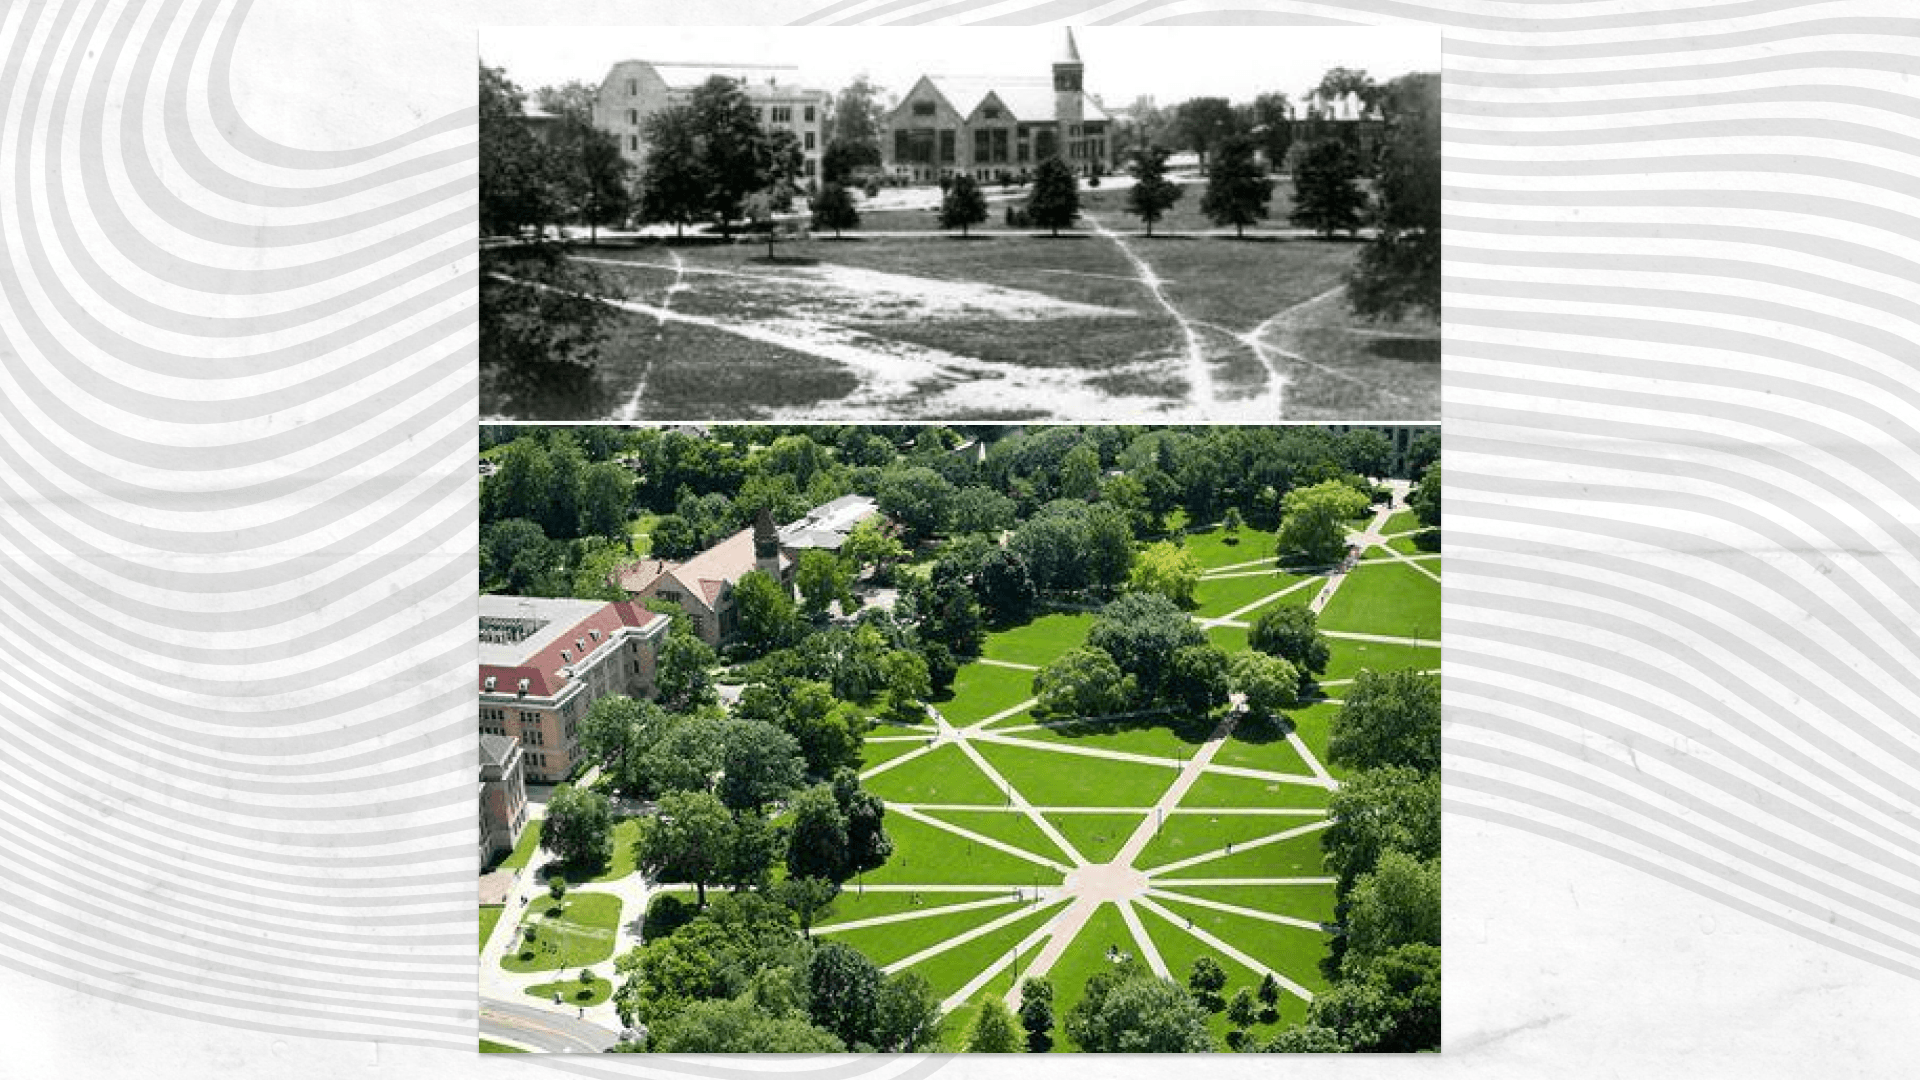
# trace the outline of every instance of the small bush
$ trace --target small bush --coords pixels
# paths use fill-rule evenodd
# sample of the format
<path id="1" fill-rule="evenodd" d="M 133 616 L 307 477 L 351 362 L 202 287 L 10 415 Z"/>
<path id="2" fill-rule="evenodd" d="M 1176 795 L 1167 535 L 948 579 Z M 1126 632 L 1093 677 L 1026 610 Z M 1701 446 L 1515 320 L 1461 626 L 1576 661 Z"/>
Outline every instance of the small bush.
<path id="1" fill-rule="evenodd" d="M 1101 178 L 1098 173 L 1094 173 L 1089 178 L 1087 183 L 1090 188 L 1097 188 L 1101 186 Z"/>
<path id="2" fill-rule="evenodd" d="M 865 194 L 868 198 L 872 198 L 878 195 L 880 188 L 878 183 L 874 180 L 869 179 L 863 189 Z"/>

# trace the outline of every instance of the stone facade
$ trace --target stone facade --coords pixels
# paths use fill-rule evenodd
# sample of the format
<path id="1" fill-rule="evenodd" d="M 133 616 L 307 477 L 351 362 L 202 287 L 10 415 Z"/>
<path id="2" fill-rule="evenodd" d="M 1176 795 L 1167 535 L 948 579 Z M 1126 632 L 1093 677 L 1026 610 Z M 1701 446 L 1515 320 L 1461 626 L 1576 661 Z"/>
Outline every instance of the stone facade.
<path id="1" fill-rule="evenodd" d="M 801 87 L 781 77 L 791 78 L 793 68 L 762 65 L 695 65 L 629 60 L 616 63 L 600 84 L 593 114 L 595 126 L 615 136 L 623 156 L 637 168 L 644 168 L 647 146 L 645 123 L 650 116 L 671 105 L 686 104 L 694 90 L 716 76 L 736 80 L 758 112 L 763 130 L 792 130 L 806 159 L 799 179 L 818 179 L 824 147 L 823 132 L 832 95 L 825 91 Z"/>

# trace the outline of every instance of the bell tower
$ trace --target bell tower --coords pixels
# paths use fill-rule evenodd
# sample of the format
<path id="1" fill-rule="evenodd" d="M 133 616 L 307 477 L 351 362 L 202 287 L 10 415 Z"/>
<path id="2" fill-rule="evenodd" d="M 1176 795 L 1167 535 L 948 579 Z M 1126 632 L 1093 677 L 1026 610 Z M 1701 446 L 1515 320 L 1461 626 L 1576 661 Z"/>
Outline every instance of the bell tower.
<path id="1" fill-rule="evenodd" d="M 1071 29 L 1065 31 L 1064 48 L 1052 64 L 1053 80 L 1056 102 L 1054 119 L 1057 123 L 1079 125 L 1083 120 L 1082 97 L 1084 68 Z M 1071 137 L 1065 129 L 1059 133 L 1063 145 Z"/>
<path id="2" fill-rule="evenodd" d="M 770 512 L 764 506 L 759 512 L 754 525 L 754 542 L 755 568 L 783 584 L 780 571 L 780 546 L 777 532 Z"/>

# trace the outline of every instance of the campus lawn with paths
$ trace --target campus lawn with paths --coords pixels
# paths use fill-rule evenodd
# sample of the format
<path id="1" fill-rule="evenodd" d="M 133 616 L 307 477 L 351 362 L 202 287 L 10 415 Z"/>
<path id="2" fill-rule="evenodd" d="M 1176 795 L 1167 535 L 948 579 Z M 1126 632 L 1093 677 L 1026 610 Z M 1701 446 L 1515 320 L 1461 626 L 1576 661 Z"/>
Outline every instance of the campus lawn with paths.
<path id="1" fill-rule="evenodd" d="M 957 674 L 948 696 L 934 699 L 934 705 L 949 722 L 958 725 L 970 724 L 1005 711 L 1033 697 L 1032 688 L 1035 672 L 975 662 L 962 667 Z"/>
<path id="2" fill-rule="evenodd" d="M 1319 618 L 1320 630 L 1362 632 L 1376 635 L 1438 641 L 1440 626 L 1440 585 L 1412 567 L 1396 562 L 1360 563 L 1346 577 Z"/>
<path id="3" fill-rule="evenodd" d="M 1062 905 L 1057 901 L 1028 905 L 1032 910 L 1026 915 L 996 930 L 916 963 L 910 968 L 925 977 L 934 991 L 943 999 L 956 993 L 998 959 L 1005 957 L 1026 937 L 1060 912 Z M 996 918 L 1011 914 L 1011 908 L 998 908 Z"/>
<path id="4" fill-rule="evenodd" d="M 479 947 L 483 950 L 494 928 L 501 916 L 503 905 L 479 905 Z"/>
<path id="5" fill-rule="evenodd" d="M 849 880 L 824 912 L 816 913 L 814 927 L 817 931 L 830 925 L 975 902 L 991 898 L 993 894 L 977 892 L 943 892 L 931 890 L 924 892 L 886 891 L 861 892 L 855 882 Z"/>
<path id="6" fill-rule="evenodd" d="M 1053 985 L 1055 1025 L 1053 1032 L 1055 1053 L 1078 1050 L 1065 1035 L 1064 1017 L 1083 998 L 1086 981 L 1100 971 L 1109 969 L 1114 964 L 1108 957 L 1109 945 L 1134 955 L 1144 965 L 1146 961 L 1143 949 L 1134 939 L 1115 904 L 1109 902 L 1100 904 L 1046 976 Z"/>
<path id="7" fill-rule="evenodd" d="M 1291 838 L 1242 850 L 1167 872 L 1165 877 L 1176 880 L 1215 878 L 1282 878 L 1327 876 L 1321 844 L 1323 829 L 1315 829 Z M 1305 820 L 1295 826 L 1313 823 Z"/>
<path id="8" fill-rule="evenodd" d="M 1274 597 L 1259 607 L 1238 616 L 1241 620 L 1251 622 L 1269 608 L 1286 605 L 1303 606 L 1311 603 L 1323 583 L 1322 579 L 1297 576 L 1276 571 L 1252 576 L 1239 576 L 1201 579 L 1194 589 L 1195 607 L 1192 612 L 1195 616 L 1206 618 L 1227 616 L 1267 597 Z M 1283 595 L 1272 596 L 1290 586 L 1298 586 Z"/>
<path id="9" fill-rule="evenodd" d="M 1051 613 L 1041 615 L 1020 626 L 989 633 L 986 637 L 982 654 L 984 658 L 1038 667 L 1042 667 L 1083 643 L 1095 617 L 1089 613 Z"/>
<path id="10" fill-rule="evenodd" d="M 816 928 L 816 938 L 840 941 L 855 948 L 882 967 L 887 966 L 1020 910 L 1018 903 L 1010 903 L 849 930 Z M 958 989 L 970 975 L 963 975 L 952 989 Z"/>
<path id="11" fill-rule="evenodd" d="M 1321 808 L 1326 807 L 1329 791 L 1321 786 L 1230 775 L 1210 772 L 1201 776 L 1187 792 L 1181 803 L 1182 808 L 1238 807 Z"/>
<path id="12" fill-rule="evenodd" d="M 1152 839 L 1134 861 L 1136 868 L 1149 869 L 1222 849 L 1229 844 L 1239 844 L 1284 832 L 1315 822 L 1320 819 L 1286 815 L 1210 814 L 1203 813 L 1177 813 L 1165 816 Z M 1201 863 L 1172 873 L 1183 876 L 1189 868 L 1197 872 L 1209 863 Z"/>
<path id="13" fill-rule="evenodd" d="M 1157 898 L 1156 902 L 1176 916 L 1191 918 L 1195 926 L 1210 933 L 1275 971 L 1286 975 L 1310 991 L 1320 993 L 1327 985 L 1319 969 L 1319 960 L 1326 955 L 1330 935 L 1320 931 L 1274 923 L 1192 904 Z"/>
<path id="14" fill-rule="evenodd" d="M 1167 893 L 1244 907 L 1321 923 L 1332 923 L 1334 916 L 1334 898 L 1330 888 L 1316 884 L 1298 884 L 1224 885 L 1205 884 L 1171 886 L 1164 889 Z"/>
<path id="15" fill-rule="evenodd" d="M 1175 981 L 1186 987 L 1195 960 L 1203 955 L 1212 957 L 1227 974 L 1227 983 L 1221 992 L 1222 1001 L 1229 1001 L 1237 990 L 1243 986 L 1257 992 L 1262 976 L 1184 931 L 1184 920 L 1172 924 L 1152 911 L 1142 911 L 1141 921 L 1149 937 L 1154 941 Z M 1263 1041 L 1273 1033 L 1304 1021 L 1308 1003 L 1283 987 L 1278 1002 L 1278 1021 L 1270 1025 L 1255 1025 L 1256 1037 Z M 1208 1025 L 1221 1049 L 1226 1050 L 1226 1033 L 1230 1028 L 1223 1009 L 1210 1015 Z M 1277 972 L 1305 985 L 1304 972 L 1275 968 Z M 1244 952 L 1249 952 L 1223 935 L 1215 935 Z"/>
<path id="16" fill-rule="evenodd" d="M 614 987 L 612 981 L 597 976 L 591 983 L 584 986 L 576 979 L 567 979 L 534 985 L 523 989 L 526 995 L 551 1003 L 556 990 L 560 995 L 564 1004 L 576 1007 L 593 1007 L 606 1001 L 611 997 Z"/>
<path id="17" fill-rule="evenodd" d="M 1007 730 L 1008 725 L 997 725 L 991 730 L 1011 738 L 1064 745 L 1108 750 L 1181 760 L 1189 759 L 1195 754 L 1218 722 L 1206 716 L 1174 727 L 1174 718 L 1155 716 L 1112 721 L 1059 722 L 1017 730 Z"/>
<path id="18" fill-rule="evenodd" d="M 564 901 L 564 914 L 549 919 L 545 913 L 555 906 L 551 897 L 542 894 L 529 905 L 522 923 L 537 925 L 537 940 L 531 949 L 522 944 L 520 952 L 512 952 L 502 958 L 501 964 L 507 971 L 524 972 L 575 969 L 605 962 L 611 958 L 621 909 L 620 897 L 603 893 L 578 892 L 569 894 Z M 530 958 L 521 958 L 530 951 Z"/>
<path id="19" fill-rule="evenodd" d="M 1243 721 L 1214 757 L 1214 764 L 1301 775 L 1313 775 L 1312 770 L 1283 733 L 1293 726 L 1283 718 L 1277 723 L 1256 723 Z"/>
<path id="20" fill-rule="evenodd" d="M 1093 863 L 1110 862 L 1141 823 L 1145 813 L 1130 812 L 1126 813 L 1056 813 L 1044 815 L 1050 824 L 1065 836 L 1086 859 Z"/>
<path id="21" fill-rule="evenodd" d="M 1072 865 L 1071 861 L 1040 829 L 1027 814 L 1004 809 L 988 809 L 976 811 L 923 811 L 927 816 L 1003 842 L 1064 865 Z M 972 843 L 963 836 L 956 840 Z"/>
<path id="22" fill-rule="evenodd" d="M 1003 885 L 1010 889 L 1037 883 L 1042 886 L 1059 884 L 1063 876 L 1058 872 L 898 814 L 888 814 L 884 825 L 894 844 L 894 854 L 883 866 L 862 875 L 865 884 L 926 884 L 930 894 L 944 885 Z"/>
<path id="23" fill-rule="evenodd" d="M 1329 661 L 1327 670 L 1319 677 L 1324 681 L 1353 679 L 1362 668 L 1383 671 L 1409 669 L 1427 671 L 1436 670 L 1440 667 L 1441 649 L 1436 646 L 1414 646 L 1349 639 L 1329 638 Z M 1338 697 L 1345 688 L 1337 686 L 1327 690 L 1330 695 Z"/>
<path id="24" fill-rule="evenodd" d="M 889 802 L 1000 806 L 1007 801 L 1004 792 L 979 770 L 958 745 L 941 745 L 921 756 L 891 767 L 862 782 L 864 787 Z"/>
<path id="25" fill-rule="evenodd" d="M 513 850 L 499 865 L 501 869 L 516 870 L 525 868 L 530 862 L 539 845 L 542 821 L 537 818 L 528 822 Z"/>
<path id="26" fill-rule="evenodd" d="M 1277 566 L 1275 559 L 1276 533 L 1243 525 L 1233 540 L 1229 540 L 1222 529 L 1216 526 L 1197 532 L 1187 533 L 1179 538 L 1184 548 L 1193 555 L 1204 571 L 1263 560 L 1267 566 Z"/>
<path id="27" fill-rule="evenodd" d="M 1174 781 L 1178 773 L 1171 767 L 1104 759 L 984 742 L 977 745 L 978 752 L 1035 806 L 1150 806 Z"/>
<path id="28" fill-rule="evenodd" d="M 933 737 L 933 733 L 930 729 L 924 736 L 913 738 L 898 738 L 909 733 L 903 729 L 897 730 L 881 726 L 870 732 L 862 747 L 862 772 L 886 761 L 926 747 Z M 874 739 L 875 735 L 891 736 L 878 741 Z"/>

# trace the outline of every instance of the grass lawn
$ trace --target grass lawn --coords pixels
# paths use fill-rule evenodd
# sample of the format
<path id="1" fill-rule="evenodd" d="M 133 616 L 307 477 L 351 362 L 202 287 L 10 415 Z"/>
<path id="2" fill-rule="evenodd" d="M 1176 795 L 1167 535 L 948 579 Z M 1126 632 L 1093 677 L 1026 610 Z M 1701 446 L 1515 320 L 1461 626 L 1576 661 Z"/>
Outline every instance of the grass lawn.
<path id="1" fill-rule="evenodd" d="M 1002 712 L 1031 698 L 1034 672 L 974 663 L 962 667 L 957 674 L 948 697 L 935 700 L 934 704 L 949 722 L 959 725 L 973 723 Z"/>
<path id="2" fill-rule="evenodd" d="M 1165 818 L 1154 837 L 1135 860 L 1134 866 L 1146 869 L 1222 849 L 1227 843 L 1242 843 L 1294 829 L 1317 820 L 1286 815 L 1271 815 L 1175 813 Z"/>
<path id="3" fill-rule="evenodd" d="M 1168 876 L 1175 879 L 1258 877 L 1326 877 L 1321 839 L 1324 829 L 1317 829 L 1292 838 L 1245 850 L 1173 871 Z"/>
<path id="4" fill-rule="evenodd" d="M 926 737 L 907 739 L 888 738 L 883 741 L 876 741 L 871 735 L 863 742 L 861 771 L 864 771 L 884 762 L 913 751 L 925 748 L 933 737 L 930 732 Z M 900 733 L 883 728 L 878 732 L 897 737 Z"/>
<path id="5" fill-rule="evenodd" d="M 1379 531 L 1381 535 L 1389 536 L 1398 533 L 1415 531 L 1421 527 L 1415 514 L 1409 510 L 1401 510 L 1393 513 L 1387 518 Z"/>
<path id="6" fill-rule="evenodd" d="M 1202 775 L 1187 792 L 1180 805 L 1184 808 L 1244 807 L 1325 808 L 1329 791 L 1319 786 L 1258 779 L 1209 772 Z"/>
<path id="7" fill-rule="evenodd" d="M 1312 775 L 1312 771 L 1289 741 L 1271 724 L 1242 722 L 1212 760 L 1214 764 L 1258 769 L 1289 774 Z"/>
<path id="8" fill-rule="evenodd" d="M 940 1049 L 945 1052 L 962 1052 L 974 1021 L 985 999 L 990 996 L 997 997 L 1004 1002 L 1019 982 L 1024 980 L 1034 958 L 1047 942 L 1043 938 L 1020 954 L 1017 963 L 1006 965 L 968 1001 L 946 1014 L 943 1019 L 940 1037 Z"/>
<path id="9" fill-rule="evenodd" d="M 1387 547 L 1393 551 L 1408 556 L 1414 556 L 1422 553 L 1410 536 L 1391 537 L 1387 542 Z"/>
<path id="10" fill-rule="evenodd" d="M 1194 962 L 1201 956 L 1211 956 L 1227 974 L 1227 983 L 1221 992 L 1222 1001 L 1229 1001 L 1242 986 L 1257 992 L 1262 976 L 1231 958 L 1219 953 L 1184 930 L 1184 922 L 1171 923 L 1156 914 L 1142 910 L 1140 917 L 1148 935 L 1154 942 L 1174 979 L 1185 986 Z M 1253 1029 L 1256 1039 L 1263 1041 L 1276 1032 L 1304 1021 L 1308 1003 L 1283 989 L 1278 1002 L 1276 1023 L 1257 1025 Z M 1225 1037 L 1229 1026 L 1224 1009 L 1210 1016 L 1209 1027 L 1222 1051 L 1226 1048 Z M 1293 971 L 1284 971 L 1288 976 L 1304 983 Z"/>
<path id="11" fill-rule="evenodd" d="M 1002 809 L 996 810 L 928 812 L 928 816 L 989 837 L 1065 865 L 1071 865 L 1071 861 L 1040 829 L 1026 813 Z"/>
<path id="12" fill-rule="evenodd" d="M 1319 961 L 1327 954 L 1327 943 L 1331 935 L 1318 931 L 1269 922 L 1194 905 L 1161 900 L 1162 906 L 1175 915 L 1190 918 L 1196 927 L 1213 935 L 1275 971 L 1286 975 L 1309 990 L 1318 993 L 1326 988 L 1326 981 L 1319 969 Z"/>
<path id="13" fill-rule="evenodd" d="M 1196 606 L 1191 614 L 1201 617 L 1222 617 L 1246 607 L 1291 586 L 1298 585 L 1292 592 L 1272 600 L 1270 604 L 1304 605 L 1311 602 L 1323 582 L 1319 577 L 1308 578 L 1275 571 L 1256 575 L 1204 579 L 1197 584 L 1194 593 Z M 1256 612 L 1250 612 L 1242 618 L 1251 619 Z"/>
<path id="14" fill-rule="evenodd" d="M 517 870 L 526 868 L 538 847 L 542 822 L 536 819 L 528 822 L 513 850 L 500 864 L 502 869 Z"/>
<path id="15" fill-rule="evenodd" d="M 1330 727 L 1334 717 L 1342 706 L 1331 702 L 1319 702 L 1287 713 L 1294 726 L 1295 731 L 1330 774 L 1338 778 L 1344 775 L 1344 770 L 1334 765 L 1329 759 L 1327 750 Z"/>
<path id="16" fill-rule="evenodd" d="M 636 869 L 637 849 L 642 822 L 637 818 L 621 819 L 615 824 L 612 835 L 612 854 L 607 867 L 603 872 L 587 880 L 591 883 L 602 884 L 618 881 L 633 873 Z M 561 873 L 572 883 L 580 883 L 562 869 Z"/>
<path id="17" fill-rule="evenodd" d="M 1185 760 L 1193 756 L 1218 723 L 1210 717 L 1203 716 L 1182 720 L 1166 717 L 1146 717 L 1111 722 L 1063 723 L 1005 733 L 1011 738 Z"/>
<path id="18" fill-rule="evenodd" d="M 824 929 L 828 924 L 849 922 L 910 911 L 924 910 L 990 899 L 992 894 L 981 893 L 932 891 L 921 893 L 882 891 L 861 893 L 854 882 L 848 882 L 824 912 L 815 914 L 815 930 Z"/>
<path id="19" fill-rule="evenodd" d="M 501 916 L 503 905 L 479 905 L 479 948 L 483 950 L 494 928 Z"/>
<path id="20" fill-rule="evenodd" d="M 925 977 L 935 992 L 943 998 L 957 992 L 996 961 L 1008 955 L 1023 939 L 1060 912 L 1062 902 L 1056 901 L 1050 904 L 1028 905 L 1030 913 L 1001 928 L 919 962 L 911 968 Z M 1010 913 L 1009 909 L 996 909 L 1001 917 Z"/>
<path id="21" fill-rule="evenodd" d="M 862 783 L 864 787 L 888 802 L 951 804 L 994 806 L 1005 805 L 1005 794 L 971 761 L 957 744 L 948 744 L 881 773 Z"/>
<path id="22" fill-rule="evenodd" d="M 986 638 L 982 653 L 986 658 L 1042 667 L 1083 642 L 1095 616 L 1090 613 L 1054 613 L 1039 616 L 1025 625 L 989 634 Z"/>
<path id="23" fill-rule="evenodd" d="M 1324 923 L 1332 922 L 1334 917 L 1334 896 L 1330 886 L 1315 884 L 1279 884 L 1273 885 L 1194 885 L 1171 888 L 1168 892 Z"/>
<path id="24" fill-rule="evenodd" d="M 1334 638 L 1329 638 L 1329 661 L 1327 670 L 1320 678 L 1324 680 L 1351 680 L 1362 669 L 1385 671 L 1405 669 L 1436 670 L 1440 667 L 1441 649 L 1436 646 L 1415 646 Z M 1342 687 L 1336 687 L 1328 692 L 1338 697 Z"/>
<path id="25" fill-rule="evenodd" d="M 902 921 L 878 926 L 839 931 L 816 928 L 816 936 L 845 943 L 855 948 L 883 967 L 1018 911 L 1018 904 L 1008 904 Z"/>
<path id="26" fill-rule="evenodd" d="M 1064 875 L 1017 857 L 976 844 L 944 830 L 895 814 L 887 815 L 884 827 L 894 843 L 894 853 L 885 865 L 864 875 L 866 884 L 927 884 L 929 896 L 945 885 L 1003 885 L 1009 888 L 1059 884 Z"/>
<path id="27" fill-rule="evenodd" d="M 1283 310 L 1299 305 L 1340 286 L 1363 244 L 1303 238 L 1240 240 L 1230 237 L 1141 241 L 1131 245 L 1137 255 L 1151 263 L 1164 282 L 1167 299 L 1189 318 L 1220 324 L 1243 333 Z M 1283 212 L 1272 222 L 1286 227 Z"/>
<path id="28" fill-rule="evenodd" d="M 528 1053 L 524 1049 L 507 1045 L 482 1038 L 478 1040 L 480 1053 Z"/>
<path id="29" fill-rule="evenodd" d="M 1201 532 L 1174 534 L 1205 571 L 1260 560 L 1272 565 L 1275 556 L 1276 534 L 1244 525 L 1231 542 L 1217 526 Z"/>
<path id="30" fill-rule="evenodd" d="M 548 918 L 546 913 L 555 906 L 550 897 L 542 895 L 529 904 L 523 924 L 537 926 L 537 940 L 531 948 L 522 943 L 521 952 L 506 955 L 501 962 L 506 971 L 527 972 L 574 969 L 606 961 L 611 957 L 622 903 L 617 896 L 600 893 L 573 893 L 566 896 L 564 914 Z"/>
<path id="31" fill-rule="evenodd" d="M 1142 813 L 1062 813 L 1046 815 L 1048 821 L 1069 840 L 1080 853 L 1092 863 L 1110 862 L 1146 816 Z"/>
<path id="32" fill-rule="evenodd" d="M 558 991 L 564 1004 L 580 1007 L 590 1007 L 603 1003 L 611 997 L 614 987 L 610 980 L 596 977 L 592 982 L 583 986 L 576 978 L 534 985 L 523 989 L 526 995 L 550 1002 Z"/>
<path id="33" fill-rule="evenodd" d="M 1116 807 L 1152 805 L 1178 775 L 1173 768 L 1128 762 L 1119 762 L 1018 747 L 983 743 L 977 748 L 984 757 L 1035 806 L 1099 806 Z"/>
<path id="34" fill-rule="evenodd" d="M 1289 419 L 1337 420 L 1363 414 L 1375 420 L 1429 421 L 1439 392 L 1441 343 L 1438 319 L 1431 317 L 1410 318 L 1401 322 L 1385 322 L 1354 316 L 1347 308 L 1343 294 L 1336 294 L 1302 307 L 1264 336 L 1265 343 L 1306 360 L 1286 363 Z"/>
<path id="35" fill-rule="evenodd" d="M 1357 632 L 1438 641 L 1440 628 L 1440 585 L 1410 567 L 1393 563 L 1362 563 L 1347 575 L 1320 616 L 1319 627 L 1324 630 Z"/>
<path id="36" fill-rule="evenodd" d="M 1095 974 L 1110 967 L 1106 949 L 1111 945 L 1143 959 L 1141 946 L 1135 942 L 1115 905 L 1103 902 L 1095 910 L 1080 932 L 1062 954 L 1047 976 L 1054 989 L 1054 1051 L 1072 1052 L 1077 1049 L 1066 1037 L 1063 1022 L 1066 1015 L 1084 996 L 1086 982 Z"/>
<path id="37" fill-rule="evenodd" d="M 1215 626 L 1206 631 L 1209 641 L 1230 654 L 1246 650 L 1249 646 L 1248 642 L 1250 631 L 1249 627 Z"/>

